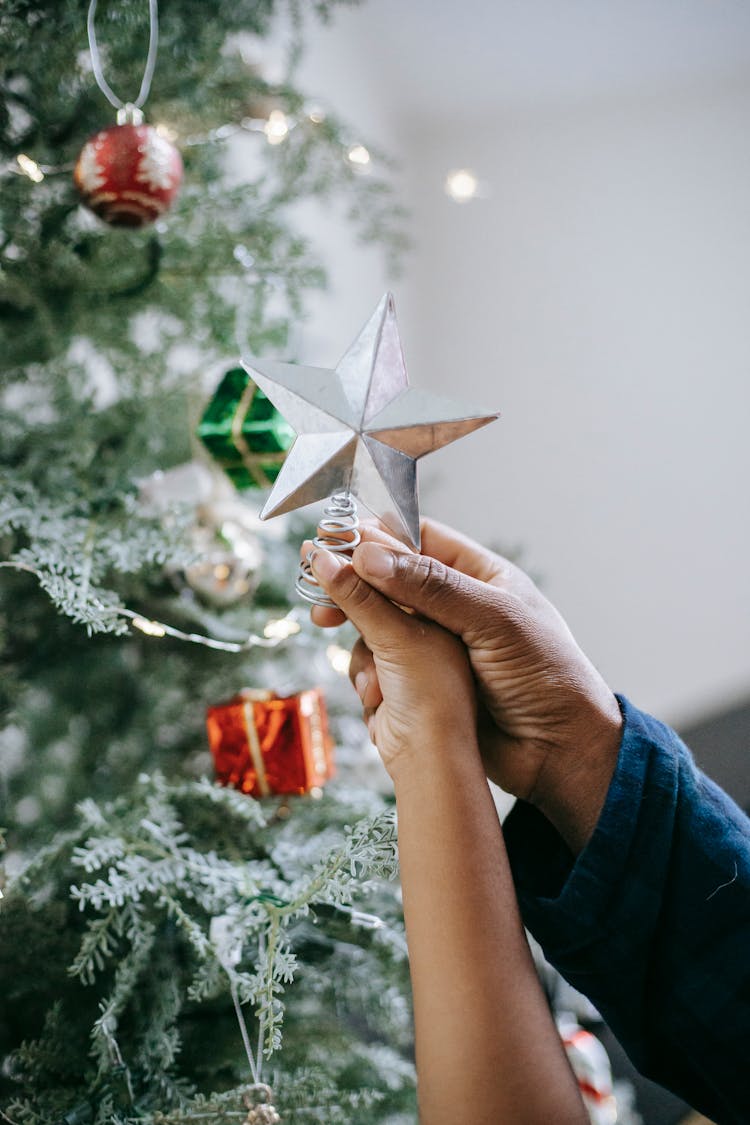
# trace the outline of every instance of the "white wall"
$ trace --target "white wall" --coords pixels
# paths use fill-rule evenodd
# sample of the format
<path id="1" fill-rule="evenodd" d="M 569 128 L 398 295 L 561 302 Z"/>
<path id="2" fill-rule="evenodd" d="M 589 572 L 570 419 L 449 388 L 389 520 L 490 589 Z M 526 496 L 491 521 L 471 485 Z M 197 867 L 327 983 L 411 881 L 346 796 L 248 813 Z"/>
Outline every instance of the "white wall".
<path id="1" fill-rule="evenodd" d="M 733 701 L 750 691 L 750 599 L 747 592 L 750 368 L 750 83 L 585 101 L 475 117 L 457 96 L 456 119 L 413 120 L 406 105 L 394 116 L 392 98 L 380 97 L 371 39 L 356 33 L 356 12 L 317 38 L 307 67 L 308 83 L 405 160 L 417 245 L 406 280 L 395 289 L 413 383 L 466 396 L 504 412 L 501 422 L 426 460 L 422 470 L 422 509 L 494 544 L 522 547 L 524 564 L 536 574 L 612 685 L 669 721 L 685 721 Z M 333 359 L 370 310 L 383 285 L 376 256 L 358 249 L 338 224 L 319 231 L 330 252 L 333 294 L 317 303 L 309 362 Z M 441 192 L 446 170 L 463 164 L 475 168 L 491 189 L 491 197 L 458 207 Z"/>
<path id="2" fill-rule="evenodd" d="M 314 243 L 328 269 L 329 283 L 326 292 L 311 294 L 307 302 L 311 314 L 299 333 L 298 348 L 306 363 L 333 366 L 343 354 L 371 314 L 383 293 L 393 285 L 380 246 L 360 243 L 356 231 L 346 217 L 346 199 L 332 205 L 314 202 L 297 211 L 307 235 Z M 307 48 L 298 77 L 299 85 L 344 123 L 351 125 L 351 142 L 377 147 L 394 157 L 399 155 L 401 143 L 391 115 L 381 94 L 379 73 L 368 61 L 362 45 L 356 11 L 341 13 L 347 18 L 330 26 L 308 20 Z M 383 175 L 383 170 L 375 167 L 376 174 Z"/>
<path id="3" fill-rule="evenodd" d="M 415 336 L 410 342 L 412 373 L 442 389 L 469 388 L 504 414 L 502 422 L 425 464 L 424 483 L 439 482 L 431 508 L 477 536 L 523 547 L 525 558 L 612 684 L 667 718 L 683 721 L 750 691 L 749 523 L 750 289 L 750 85 L 498 118 L 460 133 L 460 162 L 475 168 L 492 187 L 491 199 L 457 207 L 439 191 L 448 153 L 453 161 L 457 144 L 446 145 L 447 124 L 414 135 L 419 247 L 411 277 L 420 301 Z"/>

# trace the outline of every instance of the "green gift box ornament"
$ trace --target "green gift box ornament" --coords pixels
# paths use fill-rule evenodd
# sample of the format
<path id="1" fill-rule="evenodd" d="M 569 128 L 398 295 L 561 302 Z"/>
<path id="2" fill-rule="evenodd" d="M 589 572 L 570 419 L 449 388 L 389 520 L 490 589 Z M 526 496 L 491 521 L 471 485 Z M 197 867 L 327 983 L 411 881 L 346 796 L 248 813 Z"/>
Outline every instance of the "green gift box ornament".
<path id="1" fill-rule="evenodd" d="M 238 489 L 271 488 L 295 438 L 295 432 L 242 367 L 234 367 L 226 373 L 206 408 L 197 429 L 197 434 L 214 460 L 221 466 Z"/>

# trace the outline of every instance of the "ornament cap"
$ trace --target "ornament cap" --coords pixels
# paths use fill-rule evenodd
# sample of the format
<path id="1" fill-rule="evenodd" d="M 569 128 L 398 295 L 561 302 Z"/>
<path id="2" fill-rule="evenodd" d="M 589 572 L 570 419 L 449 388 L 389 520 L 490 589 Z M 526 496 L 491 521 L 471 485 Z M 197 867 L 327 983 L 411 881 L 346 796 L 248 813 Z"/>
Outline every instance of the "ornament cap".
<path id="1" fill-rule="evenodd" d="M 243 1098 L 244 1107 L 248 1109 L 246 1125 L 280 1125 L 281 1119 L 272 1102 L 273 1094 L 269 1086 L 263 1083 L 255 1083 L 245 1094 Z"/>
<path id="2" fill-rule="evenodd" d="M 118 125 L 141 125 L 144 121 L 144 115 L 142 110 L 132 103 L 126 103 L 118 109 L 116 119 Z"/>

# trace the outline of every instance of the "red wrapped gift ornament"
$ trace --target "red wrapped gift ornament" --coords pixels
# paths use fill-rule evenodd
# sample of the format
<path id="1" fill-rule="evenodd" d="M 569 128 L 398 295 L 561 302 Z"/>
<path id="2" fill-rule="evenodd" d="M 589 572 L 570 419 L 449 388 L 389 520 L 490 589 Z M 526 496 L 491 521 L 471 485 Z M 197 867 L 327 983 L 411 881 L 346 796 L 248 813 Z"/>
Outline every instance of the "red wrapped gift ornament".
<path id="1" fill-rule="evenodd" d="M 288 697 L 281 697 L 272 692 L 245 689 L 228 701 L 208 708 L 206 718 L 209 742 L 218 781 L 256 797 L 264 797 L 276 794 L 304 794 L 322 786 L 334 773 L 325 704 L 321 690 L 312 688 Z"/>

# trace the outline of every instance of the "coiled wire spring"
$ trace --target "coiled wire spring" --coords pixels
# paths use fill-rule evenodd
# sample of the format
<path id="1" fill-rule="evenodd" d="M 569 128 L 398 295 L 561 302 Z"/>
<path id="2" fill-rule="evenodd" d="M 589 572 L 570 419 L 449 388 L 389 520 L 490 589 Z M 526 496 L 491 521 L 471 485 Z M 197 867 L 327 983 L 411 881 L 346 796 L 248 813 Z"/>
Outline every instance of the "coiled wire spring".
<path id="1" fill-rule="evenodd" d="M 322 589 L 312 573 L 311 560 L 314 550 L 322 548 L 338 554 L 350 554 L 361 540 L 356 502 L 348 491 L 337 491 L 330 498 L 317 527 L 318 534 L 313 541 L 313 548 L 300 564 L 298 575 L 295 586 L 300 597 L 314 605 L 330 607 L 336 605 Z"/>

